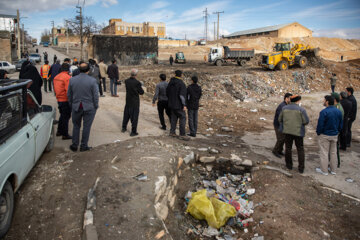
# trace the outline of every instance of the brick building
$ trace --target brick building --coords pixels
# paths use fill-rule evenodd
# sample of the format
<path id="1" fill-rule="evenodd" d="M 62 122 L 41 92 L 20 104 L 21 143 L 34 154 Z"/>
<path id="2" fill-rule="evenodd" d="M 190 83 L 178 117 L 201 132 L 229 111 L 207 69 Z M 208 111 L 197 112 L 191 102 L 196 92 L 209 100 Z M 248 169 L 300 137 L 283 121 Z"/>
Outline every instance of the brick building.
<path id="1" fill-rule="evenodd" d="M 166 30 L 165 23 L 157 22 L 152 22 L 134 23 L 130 23 L 122 21 L 122 19 L 110 19 L 109 21 L 109 25 L 106 27 L 102 29 L 102 33 L 105 34 L 123 36 L 152 36 L 150 37 L 156 36 L 159 38 L 164 38 L 166 34 Z"/>
<path id="2" fill-rule="evenodd" d="M 241 31 L 235 32 L 229 35 L 225 36 L 224 37 L 224 38 L 231 39 L 245 39 L 263 37 L 276 37 L 283 38 L 306 37 L 312 37 L 312 32 L 311 30 L 296 22 L 292 22 L 294 23 L 289 23 L 260 28 L 252 29 Z"/>
<path id="3" fill-rule="evenodd" d="M 11 62 L 17 59 L 17 54 L 16 50 L 17 48 L 16 35 L 15 33 L 17 28 L 16 27 L 16 22 L 15 20 L 17 16 L 16 15 L 12 15 L 0 14 L 0 60 L 3 60 Z"/>

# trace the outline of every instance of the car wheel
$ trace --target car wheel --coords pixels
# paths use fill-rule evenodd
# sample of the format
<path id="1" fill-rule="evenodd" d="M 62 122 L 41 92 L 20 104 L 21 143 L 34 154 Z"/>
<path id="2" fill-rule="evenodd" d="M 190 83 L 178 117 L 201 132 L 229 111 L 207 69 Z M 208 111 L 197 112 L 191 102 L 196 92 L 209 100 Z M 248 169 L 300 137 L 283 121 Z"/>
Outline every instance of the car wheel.
<path id="1" fill-rule="evenodd" d="M 13 215 L 14 205 L 14 194 L 13 189 L 9 181 L 6 181 L 1 193 L 0 200 L 0 238 L 2 239 L 6 234 L 10 227 Z"/>
<path id="2" fill-rule="evenodd" d="M 49 140 L 47 145 L 45 149 L 45 152 L 50 152 L 53 148 L 54 147 L 55 135 L 54 126 L 52 126 L 52 128 Z"/>

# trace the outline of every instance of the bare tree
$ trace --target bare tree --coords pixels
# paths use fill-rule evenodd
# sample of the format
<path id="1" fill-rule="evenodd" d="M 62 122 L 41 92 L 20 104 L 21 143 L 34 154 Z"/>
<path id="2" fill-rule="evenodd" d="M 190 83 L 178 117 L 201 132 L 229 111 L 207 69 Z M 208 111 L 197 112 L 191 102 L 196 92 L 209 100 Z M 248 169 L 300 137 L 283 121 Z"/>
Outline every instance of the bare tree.
<path id="1" fill-rule="evenodd" d="M 85 38 L 89 38 L 92 34 L 96 34 L 101 32 L 101 30 L 103 27 L 103 25 L 99 24 L 97 24 L 93 17 L 85 16 L 83 18 L 83 35 Z M 80 17 L 78 16 L 72 19 L 64 20 L 68 22 L 69 33 L 71 32 L 76 35 L 80 35 Z"/>
<path id="2" fill-rule="evenodd" d="M 41 42 L 49 42 L 50 40 L 50 31 L 47 29 L 45 29 L 41 34 Z"/>

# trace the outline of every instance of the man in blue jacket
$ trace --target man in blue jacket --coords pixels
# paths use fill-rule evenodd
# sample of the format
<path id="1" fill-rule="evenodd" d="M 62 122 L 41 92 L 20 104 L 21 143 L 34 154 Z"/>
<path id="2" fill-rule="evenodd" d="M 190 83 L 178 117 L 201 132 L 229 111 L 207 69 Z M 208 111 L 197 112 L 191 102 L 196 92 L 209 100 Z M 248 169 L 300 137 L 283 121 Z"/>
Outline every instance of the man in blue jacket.
<path id="1" fill-rule="evenodd" d="M 316 172 L 320 173 L 324 175 L 328 175 L 328 171 L 329 159 L 330 161 L 330 173 L 334 175 L 336 174 L 335 169 L 336 169 L 337 157 L 336 153 L 337 149 L 337 137 L 342 128 L 343 120 L 341 111 L 337 109 L 334 105 L 334 99 L 331 95 L 324 96 L 324 105 L 326 108 L 321 111 L 319 117 L 316 132 L 317 132 L 320 151 L 320 167 L 316 168 Z"/>

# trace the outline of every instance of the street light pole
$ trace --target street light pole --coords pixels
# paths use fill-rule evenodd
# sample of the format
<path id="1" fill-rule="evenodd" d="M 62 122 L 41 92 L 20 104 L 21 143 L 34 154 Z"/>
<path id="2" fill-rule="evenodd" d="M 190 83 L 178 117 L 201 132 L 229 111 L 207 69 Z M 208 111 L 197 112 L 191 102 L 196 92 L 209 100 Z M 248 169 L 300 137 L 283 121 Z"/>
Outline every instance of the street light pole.
<path id="1" fill-rule="evenodd" d="M 21 55 L 20 48 L 21 47 L 20 40 L 20 21 L 19 10 L 17 10 L 17 38 L 18 46 L 17 51 L 18 59 L 21 59 Z"/>
<path id="2" fill-rule="evenodd" d="M 68 31 L 69 31 L 68 25 L 68 21 L 66 21 L 66 39 L 67 43 L 66 48 L 66 54 L 69 55 L 69 35 Z"/>
<path id="3" fill-rule="evenodd" d="M 24 24 L 22 24 L 22 52 L 25 53 L 25 37 L 24 28 Z"/>

